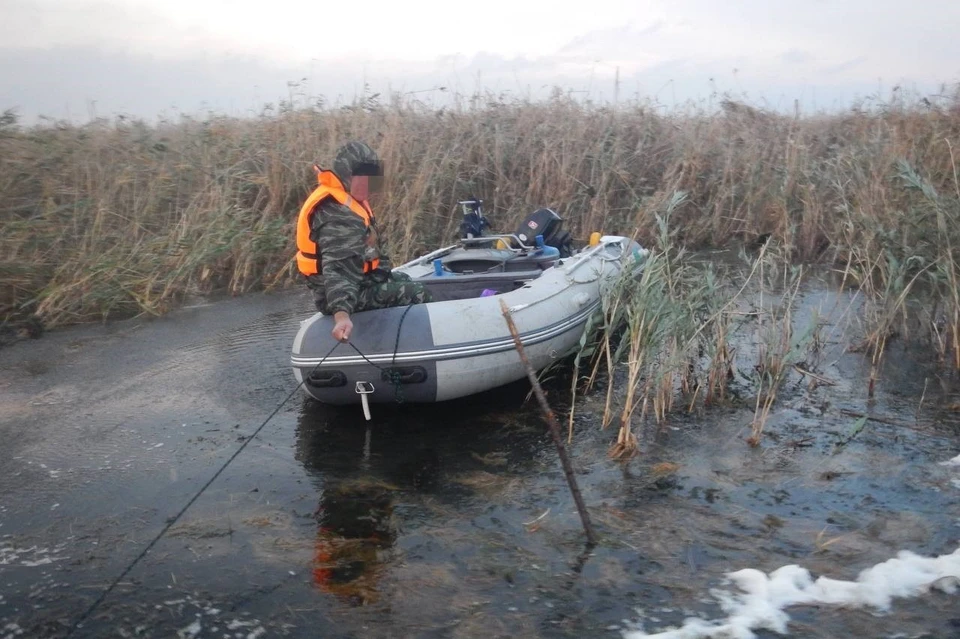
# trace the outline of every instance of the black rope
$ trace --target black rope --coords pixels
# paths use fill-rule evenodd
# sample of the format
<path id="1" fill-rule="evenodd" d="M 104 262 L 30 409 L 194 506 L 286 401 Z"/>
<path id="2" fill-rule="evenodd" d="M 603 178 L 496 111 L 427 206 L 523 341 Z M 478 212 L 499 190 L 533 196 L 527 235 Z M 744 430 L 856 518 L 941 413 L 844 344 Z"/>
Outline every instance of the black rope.
<path id="1" fill-rule="evenodd" d="M 379 370 L 393 383 L 395 392 L 395 399 L 398 404 L 402 404 L 404 401 L 402 382 L 400 373 L 396 369 L 395 362 L 399 346 L 401 331 L 405 318 L 408 313 L 415 304 L 409 304 L 402 314 L 398 325 L 390 368 L 384 368 L 371 361 L 352 341 L 348 343 L 361 357 L 365 361 Z"/>
<path id="2" fill-rule="evenodd" d="M 100 605 L 119 583 L 155 545 L 231 463 L 259 433 L 266 425 L 294 395 L 304 383 L 331 354 L 341 343 L 337 342 L 309 373 L 303 376 L 303 379 L 244 442 L 173 518 L 169 520 L 160 532 L 139 554 L 110 585 L 79 618 L 71 627 L 64 639 L 69 639 Z"/>

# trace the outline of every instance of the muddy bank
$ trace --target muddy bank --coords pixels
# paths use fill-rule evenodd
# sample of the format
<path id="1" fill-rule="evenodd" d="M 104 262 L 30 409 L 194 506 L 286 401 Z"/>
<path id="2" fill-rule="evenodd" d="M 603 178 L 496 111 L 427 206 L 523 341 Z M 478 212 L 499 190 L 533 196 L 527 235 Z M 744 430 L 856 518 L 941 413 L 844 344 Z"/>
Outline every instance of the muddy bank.
<path id="1" fill-rule="evenodd" d="M 938 463 L 960 454 L 954 381 L 894 344 L 872 403 L 865 398 L 869 366 L 827 327 L 818 373 L 828 384 L 791 372 L 756 449 L 745 444 L 753 414 L 744 379 L 730 387 L 741 399 L 691 415 L 678 410 L 665 425 L 639 428 L 641 455 L 625 465 L 606 457 L 614 432 L 599 430 L 604 387 L 578 401 L 571 453 L 602 542 L 586 554 L 576 514 L 546 430 L 521 385 L 451 406 L 375 408 L 373 422 L 365 424 L 359 410 L 333 410 L 295 396 L 79 629 L 73 636 L 192 637 L 615 637 L 638 627 L 652 632 L 694 615 L 722 615 L 709 593 L 730 570 L 800 564 L 816 573 L 846 579 L 904 549 L 931 556 L 956 550 L 960 519 L 960 471 Z M 309 298 L 300 293 L 253 296 L 190 308 L 152 322 L 131 321 L 69 329 L 11 345 L 0 354 L 0 636 L 60 637 L 295 386 L 287 355 L 298 321 L 309 314 Z M 882 619 L 867 610 L 809 607 L 790 611 L 793 637 L 956 636 L 960 618 L 960 597 L 934 593 L 896 604 Z M 800 308 L 843 308 L 824 290 L 804 293 Z M 549 387 L 556 408 L 565 410 L 566 386 Z M 750 344 L 742 344 L 739 355 L 750 360 Z M 853 413 L 883 417 L 862 423 Z"/>

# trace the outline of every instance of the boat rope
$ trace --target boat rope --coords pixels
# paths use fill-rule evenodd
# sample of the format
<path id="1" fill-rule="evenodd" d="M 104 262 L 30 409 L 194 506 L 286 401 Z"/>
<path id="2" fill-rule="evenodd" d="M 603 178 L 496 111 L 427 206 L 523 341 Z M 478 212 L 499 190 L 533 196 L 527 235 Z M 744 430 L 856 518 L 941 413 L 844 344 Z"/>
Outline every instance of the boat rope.
<path id="1" fill-rule="evenodd" d="M 78 619 L 70 628 L 64 639 L 70 639 L 73 635 L 99 606 L 121 581 L 149 552 L 156 544 L 209 487 L 260 432 L 266 425 L 294 395 L 306 381 L 333 352 L 342 342 L 337 342 L 317 364 L 277 406 L 251 435 L 245 439 L 241 445 L 221 466 L 216 472 L 182 508 L 175 516 L 167 520 L 166 524 L 147 546 L 143 549 L 123 571 Z"/>
<path id="2" fill-rule="evenodd" d="M 395 366 L 395 362 L 398 351 L 401 332 L 402 327 L 407 314 L 415 304 L 410 304 L 404 311 L 400 318 L 398 325 L 390 368 L 384 368 L 371 361 L 352 341 L 348 343 L 360 356 L 364 360 L 369 364 L 376 368 L 391 381 L 394 387 L 395 399 L 397 404 L 402 404 L 404 400 L 403 388 L 401 376 Z"/>

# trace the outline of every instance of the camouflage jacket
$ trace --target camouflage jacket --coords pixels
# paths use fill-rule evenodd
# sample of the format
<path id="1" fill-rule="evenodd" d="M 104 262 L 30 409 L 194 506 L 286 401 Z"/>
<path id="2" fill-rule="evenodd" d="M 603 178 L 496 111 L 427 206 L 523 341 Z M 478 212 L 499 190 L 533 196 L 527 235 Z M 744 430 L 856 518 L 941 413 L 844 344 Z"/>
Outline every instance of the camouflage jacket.
<path id="1" fill-rule="evenodd" d="M 347 207 L 329 198 L 318 204 L 312 217 L 310 239 L 318 245 L 321 273 L 308 277 L 308 284 L 314 289 L 322 287 L 328 313 L 332 314 L 338 311 L 354 312 L 357 306 L 360 287 L 365 284 L 365 278 L 374 278 L 373 274 L 363 274 L 364 259 L 380 258 L 380 269 L 389 270 L 390 262 L 380 248 L 379 239 L 373 249 L 367 246 L 367 229 L 363 221 Z M 373 220 L 369 232 L 377 233 L 376 224 Z"/>

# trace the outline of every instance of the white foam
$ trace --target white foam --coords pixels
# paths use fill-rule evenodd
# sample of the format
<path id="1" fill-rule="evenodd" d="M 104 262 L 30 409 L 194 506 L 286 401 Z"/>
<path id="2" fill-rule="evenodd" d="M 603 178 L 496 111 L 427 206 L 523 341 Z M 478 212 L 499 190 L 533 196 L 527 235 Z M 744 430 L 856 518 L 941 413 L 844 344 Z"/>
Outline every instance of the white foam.
<path id="1" fill-rule="evenodd" d="M 960 466 L 960 454 L 958 456 L 947 461 L 941 462 L 940 461 L 940 465 L 947 466 Z"/>
<path id="2" fill-rule="evenodd" d="M 781 567 L 768 575 L 756 569 L 746 569 L 727 574 L 728 579 L 741 591 L 734 593 L 718 589 L 713 593 L 729 617 L 719 621 L 688 619 L 681 628 L 672 628 L 652 635 L 641 631 L 623 633 L 626 639 L 698 639 L 702 638 L 755 639 L 754 629 L 768 629 L 785 635 L 789 618 L 783 609 L 795 605 L 825 604 L 852 607 L 870 607 L 887 611 L 894 598 L 916 597 L 936 588 L 950 594 L 957 592 L 960 581 L 960 548 L 951 554 L 930 558 L 917 555 L 909 551 L 901 551 L 896 557 L 860 572 L 856 581 L 845 581 L 822 577 L 814 580 L 807 569 L 794 565 Z"/>

